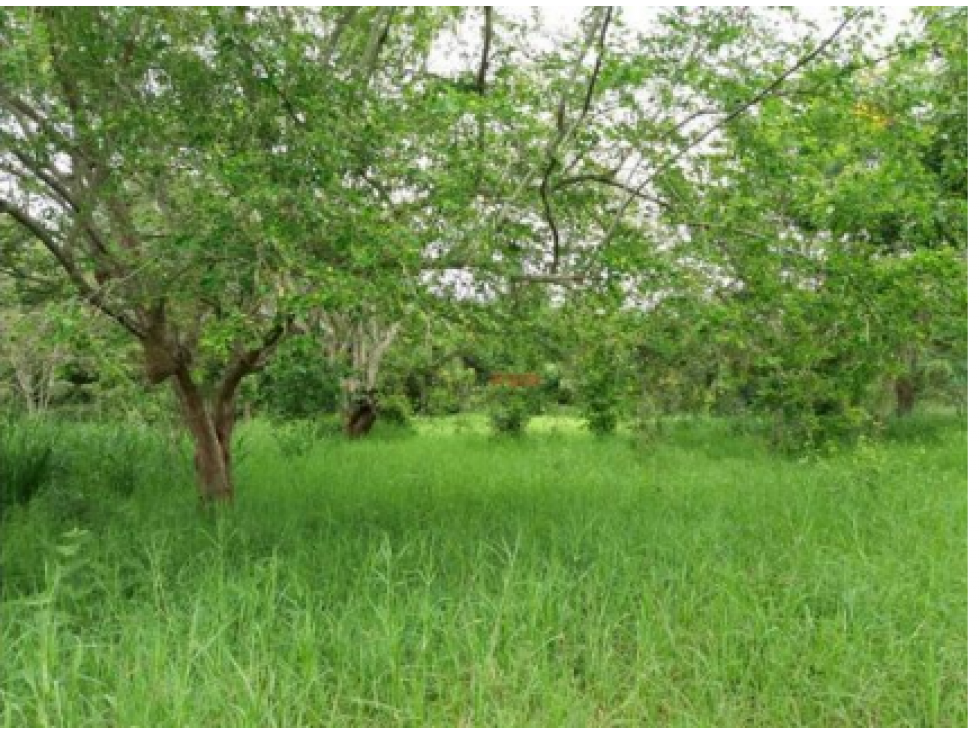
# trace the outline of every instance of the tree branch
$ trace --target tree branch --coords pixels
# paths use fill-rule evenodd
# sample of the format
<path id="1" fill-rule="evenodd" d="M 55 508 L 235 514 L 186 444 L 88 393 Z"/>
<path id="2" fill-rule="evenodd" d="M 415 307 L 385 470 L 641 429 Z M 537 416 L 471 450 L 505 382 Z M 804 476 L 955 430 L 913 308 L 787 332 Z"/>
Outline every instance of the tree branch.
<path id="1" fill-rule="evenodd" d="M 551 176 L 555 174 L 559 166 L 559 152 L 564 143 L 573 138 L 577 130 L 586 118 L 590 110 L 598 77 L 600 73 L 604 55 L 607 32 L 614 13 L 614 7 L 608 7 L 605 12 L 598 31 L 596 58 L 587 84 L 586 93 L 580 112 L 573 124 L 565 127 L 565 112 L 566 96 L 561 101 L 558 112 L 558 135 L 548 147 L 546 168 L 539 187 L 539 194 L 543 205 L 545 218 L 550 229 L 552 241 L 552 260 L 550 268 L 552 273 L 556 273 L 560 265 L 561 251 L 560 235 L 549 194 Z M 577 61 L 572 80 L 577 76 L 577 70 L 583 62 L 586 50 L 598 27 L 597 23 L 592 28 L 585 46 Z"/>
<path id="2" fill-rule="evenodd" d="M 550 177 L 556 169 L 558 162 L 556 158 L 551 156 L 539 187 L 539 194 L 543 204 L 545 217 L 551 233 L 552 241 L 552 260 L 550 268 L 552 273 L 556 272 L 560 264 L 561 250 L 560 234 L 554 216 L 549 197 L 549 183 Z"/>
<path id="3" fill-rule="evenodd" d="M 630 185 L 621 181 L 610 175 L 594 174 L 581 174 L 576 176 L 564 178 L 554 184 L 553 189 L 555 191 L 581 183 L 596 183 L 616 188 L 630 193 L 634 193 L 637 197 L 664 206 L 668 205 L 665 201 L 651 194 L 645 193 Z"/>
<path id="4" fill-rule="evenodd" d="M 369 83 L 374 73 L 384 44 L 386 40 L 397 8 L 392 7 L 384 12 L 380 12 L 375 19 L 371 36 L 362 56 L 361 69 L 364 80 Z"/>
<path id="5" fill-rule="evenodd" d="M 259 370 L 263 367 L 266 360 L 274 351 L 280 340 L 288 330 L 292 320 L 288 320 L 284 323 L 279 323 L 272 327 L 264 336 L 259 346 L 239 354 L 225 372 L 217 390 L 216 399 L 219 405 L 229 401 L 233 396 L 242 379 L 249 374 Z"/>
<path id="6" fill-rule="evenodd" d="M 492 39 L 492 6 L 484 6 L 483 43 L 481 59 L 476 79 L 475 87 L 478 94 L 485 97 L 487 77 L 489 66 L 490 54 Z"/>
<path id="7" fill-rule="evenodd" d="M 729 124 L 770 95 L 777 91 L 788 78 L 821 55 L 839 36 L 847 25 L 861 14 L 855 13 L 842 21 L 834 31 L 815 48 L 801 57 L 790 67 L 757 93 L 739 105 L 731 112 L 690 141 L 666 160 L 658 165 L 634 190 L 620 206 L 610 227 L 600 246 L 607 244 L 617 229 L 627 209 L 639 196 L 643 189 L 666 169 L 717 131 Z"/>
<path id="8" fill-rule="evenodd" d="M 64 184 L 37 162 L 33 160 L 23 153 L 18 151 L 11 151 L 20 163 L 32 174 L 51 189 L 58 198 L 73 211 L 77 213 L 80 209 L 73 196 Z"/>
<path id="9" fill-rule="evenodd" d="M 360 9 L 358 6 L 348 6 L 343 13 L 336 21 L 332 31 L 323 49 L 323 54 L 322 63 L 325 65 L 330 63 L 334 56 L 341 37 Z"/>
<path id="10" fill-rule="evenodd" d="M 128 331 L 139 338 L 143 338 L 143 332 L 135 322 L 126 314 L 110 306 L 100 291 L 88 282 L 69 253 L 56 240 L 55 235 L 35 219 L 7 200 L 0 199 L 0 213 L 9 215 L 40 242 L 55 258 L 78 289 L 81 296 L 116 321 Z"/>
<path id="11" fill-rule="evenodd" d="M 580 283 L 586 281 L 586 276 L 582 274 L 522 274 L 509 276 L 511 281 L 526 282 L 534 282 L 561 285 L 566 285 L 572 283 Z"/>
<path id="12" fill-rule="evenodd" d="M 616 8 L 609 6 L 606 11 L 601 26 L 597 43 L 596 59 L 589 79 L 585 98 L 578 118 L 573 126 L 568 130 L 567 137 L 572 137 L 589 113 L 593 99 L 596 86 L 603 62 L 607 33 Z"/>

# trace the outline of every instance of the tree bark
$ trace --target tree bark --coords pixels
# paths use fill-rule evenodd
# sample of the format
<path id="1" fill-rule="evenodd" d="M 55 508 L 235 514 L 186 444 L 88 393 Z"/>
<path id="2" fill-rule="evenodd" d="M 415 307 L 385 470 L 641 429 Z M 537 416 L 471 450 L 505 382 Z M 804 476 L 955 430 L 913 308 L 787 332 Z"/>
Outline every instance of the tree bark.
<path id="1" fill-rule="evenodd" d="M 346 411 L 344 418 L 344 431 L 348 438 L 355 439 L 365 436 L 370 432 L 377 418 L 377 405 L 373 398 L 369 396 L 358 402 Z"/>
<path id="2" fill-rule="evenodd" d="M 242 380 L 247 376 L 262 369 L 291 322 L 274 325 L 265 335 L 260 345 L 248 350 L 238 349 L 217 384 L 205 390 L 194 381 L 190 369 L 191 362 L 188 351 L 173 339 L 166 341 L 162 335 L 147 339 L 143 342 L 148 368 L 156 367 L 155 376 L 172 377 L 172 382 L 185 422 L 195 446 L 195 469 L 202 502 L 208 505 L 233 502 L 231 441 L 235 423 L 235 397 Z"/>
<path id="3" fill-rule="evenodd" d="M 201 499 L 204 504 L 231 503 L 234 497 L 231 469 L 231 442 L 234 425 L 234 394 L 219 393 L 209 405 L 186 369 L 182 368 L 175 374 L 174 387 L 181 405 L 185 423 L 191 435 L 195 449 L 195 470 Z"/>

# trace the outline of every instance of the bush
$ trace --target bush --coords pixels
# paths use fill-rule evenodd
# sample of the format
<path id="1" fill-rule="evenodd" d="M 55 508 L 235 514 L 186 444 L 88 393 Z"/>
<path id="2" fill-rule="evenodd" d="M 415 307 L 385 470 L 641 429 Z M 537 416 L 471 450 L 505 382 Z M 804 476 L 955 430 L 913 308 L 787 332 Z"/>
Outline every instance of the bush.
<path id="1" fill-rule="evenodd" d="M 442 386 L 436 386 L 429 391 L 425 405 L 425 411 L 428 415 L 437 416 L 458 414 L 463 411 L 463 403 L 459 395 L 450 388 Z"/>
<path id="2" fill-rule="evenodd" d="M 544 399 L 551 403 L 566 406 L 574 405 L 574 393 L 568 381 L 563 374 L 559 366 L 554 364 L 547 364 L 542 371 L 542 380 L 541 391 Z"/>
<path id="3" fill-rule="evenodd" d="M 53 436 L 37 425 L 6 423 L 0 425 L 0 519 L 4 516 L 11 507 L 29 502 L 41 490 L 51 477 L 53 470 Z"/>
<path id="4" fill-rule="evenodd" d="M 325 412 L 332 412 L 340 409 L 342 370 L 327 363 L 317 345 L 307 340 L 297 339 L 284 343 L 276 353 L 269 365 L 260 375 L 253 388 L 257 405 L 276 418 L 285 419 L 303 419 L 314 418 Z"/>
<path id="5" fill-rule="evenodd" d="M 489 399 L 489 415 L 491 423 L 496 432 L 503 435 L 518 436 L 524 433 L 532 417 L 540 413 L 541 409 L 539 394 L 535 388 L 514 388 L 502 386 L 490 388 Z"/>
<path id="6" fill-rule="evenodd" d="M 411 426 L 412 412 L 411 404 L 407 397 L 402 394 L 394 394 L 381 399 L 378 414 L 381 420 L 396 426 L 403 427 L 407 427 Z"/>
<path id="7" fill-rule="evenodd" d="M 618 386 L 614 376 L 606 372 L 594 372 L 585 378 L 579 387 L 580 398 L 583 404 L 583 412 L 588 426 L 592 433 L 602 436 L 614 433 L 618 423 L 619 415 L 619 405 Z"/>
<path id="8" fill-rule="evenodd" d="M 610 400 L 593 400 L 588 403 L 585 409 L 585 416 L 587 424 L 592 433 L 602 436 L 614 434 L 618 422 L 618 413 L 614 402 Z"/>
<path id="9" fill-rule="evenodd" d="M 843 444 L 850 444 L 874 431 L 878 426 L 871 412 L 859 404 L 855 404 L 837 395 L 817 397 L 821 392 L 817 390 L 805 399 L 784 400 L 774 414 L 772 442 L 774 448 L 788 453 L 817 451 Z"/>

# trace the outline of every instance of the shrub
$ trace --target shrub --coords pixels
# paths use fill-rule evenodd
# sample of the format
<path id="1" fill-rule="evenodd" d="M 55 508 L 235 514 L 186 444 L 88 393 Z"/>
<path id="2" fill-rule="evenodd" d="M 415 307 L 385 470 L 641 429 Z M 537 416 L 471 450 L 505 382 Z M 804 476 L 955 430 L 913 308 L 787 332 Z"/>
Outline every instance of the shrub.
<path id="1" fill-rule="evenodd" d="M 411 404 L 407 397 L 402 394 L 394 394 L 381 399 L 378 413 L 381 420 L 396 426 L 407 427 L 411 426 L 412 412 Z"/>
<path id="2" fill-rule="evenodd" d="M 817 451 L 841 444 L 850 444 L 860 437 L 868 434 L 878 427 L 872 413 L 856 401 L 852 402 L 845 397 L 828 389 L 821 390 L 814 386 L 812 393 L 805 395 L 798 393 L 791 394 L 787 392 L 774 413 L 772 443 L 774 448 L 791 453 L 802 451 Z"/>
<path id="3" fill-rule="evenodd" d="M 618 423 L 620 399 L 618 393 L 619 388 L 614 376 L 606 372 L 594 371 L 583 379 L 579 387 L 579 392 L 583 406 L 583 412 L 588 426 L 592 433 L 602 436 L 614 433 Z"/>
<path id="4" fill-rule="evenodd" d="M 538 390 L 534 388 L 513 388 L 504 386 L 490 387 L 489 400 L 489 415 L 491 423 L 496 432 L 503 435 L 518 436 L 524 433 L 531 418 L 541 412 L 541 403 Z"/>
<path id="5" fill-rule="evenodd" d="M 307 340 L 295 339 L 282 345 L 266 369 L 261 372 L 253 388 L 257 405 L 279 419 L 299 419 L 314 418 L 324 412 L 331 412 L 340 409 L 341 394 L 340 387 L 344 375 L 342 370 L 327 363 L 316 344 Z"/>
<path id="6" fill-rule="evenodd" d="M 288 458 L 295 458 L 303 456 L 311 451 L 324 435 L 326 422 L 308 420 L 294 420 L 276 425 L 273 434 L 276 443 L 282 455 Z"/>
<path id="7" fill-rule="evenodd" d="M 618 423 L 618 409 L 615 401 L 608 396 L 595 396 L 587 402 L 584 412 L 587 424 L 591 432 L 600 436 L 610 435 L 614 433 Z"/>
<path id="8" fill-rule="evenodd" d="M 436 386 L 429 391 L 425 407 L 425 411 L 430 415 L 435 416 L 459 414 L 463 409 L 463 404 L 459 395 L 450 388 L 442 386 Z"/>

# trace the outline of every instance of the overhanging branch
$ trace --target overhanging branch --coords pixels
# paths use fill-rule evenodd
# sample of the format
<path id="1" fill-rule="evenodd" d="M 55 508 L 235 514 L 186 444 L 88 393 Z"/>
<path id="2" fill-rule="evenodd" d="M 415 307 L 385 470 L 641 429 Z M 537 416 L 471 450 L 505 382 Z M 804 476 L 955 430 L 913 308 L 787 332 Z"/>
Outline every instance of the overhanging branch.
<path id="1" fill-rule="evenodd" d="M 117 322 L 133 335 L 141 338 L 144 334 L 137 324 L 126 314 L 110 305 L 101 292 L 86 279 L 69 252 L 57 242 L 56 235 L 24 211 L 7 200 L 0 199 L 0 215 L 5 214 L 11 217 L 24 229 L 42 244 L 54 257 L 78 290 L 82 297 Z"/>

